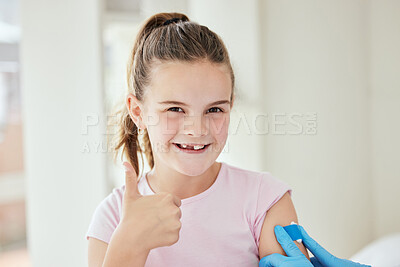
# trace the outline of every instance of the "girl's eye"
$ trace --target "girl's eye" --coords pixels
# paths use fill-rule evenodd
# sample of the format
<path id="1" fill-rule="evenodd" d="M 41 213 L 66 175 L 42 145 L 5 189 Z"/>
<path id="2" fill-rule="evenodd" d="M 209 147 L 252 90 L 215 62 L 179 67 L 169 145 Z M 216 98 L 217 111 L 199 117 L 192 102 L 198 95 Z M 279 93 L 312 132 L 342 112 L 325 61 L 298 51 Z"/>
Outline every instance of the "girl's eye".
<path id="1" fill-rule="evenodd" d="M 183 111 L 181 108 L 177 107 L 172 107 L 168 109 L 168 111 L 179 112 L 180 110 Z"/>
<path id="2" fill-rule="evenodd" d="M 207 111 L 211 111 L 212 113 L 223 112 L 223 110 L 219 108 L 215 107 L 211 108 Z M 177 107 L 173 107 L 166 110 L 168 111 L 179 112 L 179 110 L 180 110 L 184 111 L 181 108 Z"/>
<path id="3" fill-rule="evenodd" d="M 224 111 L 220 108 L 216 107 L 213 107 L 211 108 L 207 111 L 215 113 L 216 112 L 222 112 Z"/>

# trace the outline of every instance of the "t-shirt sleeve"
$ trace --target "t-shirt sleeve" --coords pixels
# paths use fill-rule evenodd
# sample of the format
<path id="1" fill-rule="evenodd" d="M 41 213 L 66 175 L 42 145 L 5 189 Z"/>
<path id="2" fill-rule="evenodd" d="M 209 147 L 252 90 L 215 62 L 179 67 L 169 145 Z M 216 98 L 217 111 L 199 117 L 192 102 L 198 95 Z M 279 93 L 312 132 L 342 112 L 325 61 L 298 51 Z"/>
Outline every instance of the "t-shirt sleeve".
<path id="1" fill-rule="evenodd" d="M 92 219 L 85 237 L 88 240 L 90 236 L 96 238 L 109 244 L 113 233 L 120 221 L 122 201 L 122 196 L 121 189 L 114 188 L 112 193 L 109 194 L 96 208 L 92 217 Z"/>
<path id="2" fill-rule="evenodd" d="M 267 172 L 262 172 L 259 186 L 258 191 L 258 195 L 255 215 L 254 230 L 255 240 L 258 248 L 259 244 L 260 235 L 263 224 L 267 211 L 276 203 L 281 199 L 283 195 L 287 192 L 292 196 L 292 190 L 289 185 L 282 181 L 276 178 Z"/>

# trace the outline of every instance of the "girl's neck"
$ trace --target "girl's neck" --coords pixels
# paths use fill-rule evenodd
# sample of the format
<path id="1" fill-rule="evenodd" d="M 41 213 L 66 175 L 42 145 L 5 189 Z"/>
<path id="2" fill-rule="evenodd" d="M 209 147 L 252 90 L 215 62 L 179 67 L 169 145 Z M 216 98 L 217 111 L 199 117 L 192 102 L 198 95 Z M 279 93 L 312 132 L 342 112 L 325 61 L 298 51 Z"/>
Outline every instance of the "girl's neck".
<path id="1" fill-rule="evenodd" d="M 147 180 L 149 185 L 153 192 L 158 193 L 163 192 L 167 192 L 172 194 L 176 196 L 181 199 L 188 198 L 199 194 L 203 192 L 209 188 L 215 181 L 217 177 L 221 167 L 221 163 L 215 161 L 204 173 L 198 176 L 190 176 L 180 173 L 175 170 L 161 164 L 159 165 L 155 164 L 152 170 L 147 173 Z"/>

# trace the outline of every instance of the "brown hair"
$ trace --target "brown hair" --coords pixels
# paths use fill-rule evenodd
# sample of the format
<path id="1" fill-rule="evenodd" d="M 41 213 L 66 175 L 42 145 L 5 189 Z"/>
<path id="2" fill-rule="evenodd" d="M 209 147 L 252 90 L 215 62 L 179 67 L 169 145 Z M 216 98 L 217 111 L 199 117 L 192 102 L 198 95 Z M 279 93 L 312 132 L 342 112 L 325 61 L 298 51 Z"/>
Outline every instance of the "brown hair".
<path id="1" fill-rule="evenodd" d="M 152 66 L 157 62 L 176 61 L 196 62 L 206 60 L 211 63 L 222 64 L 226 66 L 230 74 L 232 86 L 231 102 L 233 95 L 235 78 L 227 50 L 221 38 L 215 33 L 206 27 L 194 22 L 190 21 L 186 15 L 179 13 L 159 13 L 152 16 L 145 21 L 138 33 L 129 60 L 127 68 L 127 73 L 128 93 L 134 94 L 139 101 L 143 101 L 146 86 L 150 83 Z M 143 152 L 147 159 L 149 166 L 153 169 L 154 161 L 149 136 L 146 128 L 142 133 L 138 134 L 138 128 L 129 116 L 128 110 L 125 104 L 119 106 L 119 110 L 115 113 L 117 121 L 118 131 L 114 138 L 114 160 L 116 159 L 121 149 L 122 150 L 121 159 L 125 155 L 139 176 L 138 152 L 141 157 L 143 167 Z M 175 20 L 164 25 L 165 21 L 178 17 L 179 20 Z"/>

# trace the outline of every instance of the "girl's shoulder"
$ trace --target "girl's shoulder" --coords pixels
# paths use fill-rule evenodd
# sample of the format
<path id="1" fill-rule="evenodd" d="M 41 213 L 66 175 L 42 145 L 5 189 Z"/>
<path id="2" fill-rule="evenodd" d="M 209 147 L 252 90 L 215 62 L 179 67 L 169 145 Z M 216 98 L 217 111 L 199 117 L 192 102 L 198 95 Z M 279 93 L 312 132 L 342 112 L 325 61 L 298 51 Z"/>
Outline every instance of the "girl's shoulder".
<path id="1" fill-rule="evenodd" d="M 244 176 L 251 175 L 258 175 L 263 172 L 247 169 L 241 167 L 235 166 L 232 164 L 224 162 L 221 162 L 225 167 L 228 170 L 233 173 L 237 173 L 239 175 L 246 175 Z"/>
<path id="2" fill-rule="evenodd" d="M 279 180 L 279 179 L 273 176 L 270 172 L 266 171 L 259 171 L 247 169 L 229 164 L 225 162 L 220 162 L 224 165 L 227 176 L 233 178 L 243 180 L 247 182 L 251 181 L 255 181 L 260 182 L 270 180 Z"/>
<path id="3" fill-rule="evenodd" d="M 251 170 L 229 164 L 223 162 L 225 171 L 225 175 L 224 180 L 227 184 L 233 184 L 244 189 L 246 188 L 254 192 L 254 190 L 260 191 L 263 193 L 270 193 L 276 191 L 289 190 L 291 195 L 291 189 L 289 185 L 284 181 L 273 175 L 267 171 L 259 171 Z"/>

